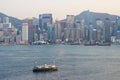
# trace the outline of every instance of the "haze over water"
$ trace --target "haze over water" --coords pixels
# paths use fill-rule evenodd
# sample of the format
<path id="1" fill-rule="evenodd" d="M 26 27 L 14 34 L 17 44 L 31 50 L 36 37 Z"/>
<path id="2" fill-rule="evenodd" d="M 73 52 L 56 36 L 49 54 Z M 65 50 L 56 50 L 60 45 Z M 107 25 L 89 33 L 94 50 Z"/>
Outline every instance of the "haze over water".
<path id="1" fill-rule="evenodd" d="M 105 46 L 86 46 L 78 45 L 80 46 L 74 45 L 43 45 L 39 46 L 0 46 L 0 80 L 119 80 L 120 78 L 120 50 L 119 45 Z M 32 72 L 32 68 L 36 65 L 50 64 L 54 64 L 55 63 L 58 67 L 58 71 L 54 72 L 44 73 L 34 73 Z"/>

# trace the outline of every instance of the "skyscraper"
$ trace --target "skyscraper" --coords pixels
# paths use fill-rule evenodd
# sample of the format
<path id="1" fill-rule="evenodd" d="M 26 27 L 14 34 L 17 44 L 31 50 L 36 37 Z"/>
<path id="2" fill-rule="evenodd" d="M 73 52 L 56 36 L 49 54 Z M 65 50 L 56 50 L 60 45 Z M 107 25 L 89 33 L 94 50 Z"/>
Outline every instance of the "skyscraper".
<path id="1" fill-rule="evenodd" d="M 39 15 L 39 26 L 42 32 L 43 31 L 47 31 L 47 23 L 48 23 L 52 24 L 53 18 L 52 19 L 52 14 L 43 14 Z"/>
<path id="2" fill-rule="evenodd" d="M 67 15 L 66 18 L 66 26 L 65 31 L 66 37 L 66 41 L 71 41 L 72 40 L 73 41 L 75 37 L 75 33 L 74 24 L 74 15 Z"/>
<path id="3" fill-rule="evenodd" d="M 48 36 L 48 41 L 54 42 L 53 41 L 55 40 L 54 36 L 55 38 L 54 33 L 54 28 L 53 24 L 49 23 L 47 24 L 48 26 L 47 32 Z"/>
<path id="4" fill-rule="evenodd" d="M 61 21 L 56 21 L 54 26 L 55 28 L 55 36 L 56 40 L 62 40 L 62 30 Z"/>
<path id="5" fill-rule="evenodd" d="M 77 19 L 75 22 L 75 26 L 76 30 L 75 28 L 76 35 L 75 33 L 76 39 L 77 41 L 82 40 L 82 31 L 81 20 Z"/>
<path id="6" fill-rule="evenodd" d="M 110 19 L 108 18 L 106 18 L 104 22 L 104 27 L 105 27 L 104 29 L 105 33 L 104 31 L 105 35 L 104 33 L 105 38 L 105 42 L 111 42 L 111 38 L 110 29 Z"/>
<path id="7" fill-rule="evenodd" d="M 28 23 L 24 22 L 23 24 L 22 22 L 22 41 L 23 41 L 27 42 L 28 40 Z"/>
<path id="8" fill-rule="evenodd" d="M 67 22 L 67 27 L 73 27 L 74 25 L 74 15 L 67 15 L 66 17 L 67 21 L 66 24 Z"/>
<path id="9" fill-rule="evenodd" d="M 34 42 L 34 30 L 33 21 L 31 17 L 29 20 L 28 18 L 28 41 L 31 45 L 32 42 Z"/>
<path id="10" fill-rule="evenodd" d="M 0 18 L 0 23 L 2 23 L 2 18 Z"/>
<path id="11" fill-rule="evenodd" d="M 117 41 L 120 42 L 120 17 L 117 17 L 117 33 L 116 38 L 117 36 Z"/>

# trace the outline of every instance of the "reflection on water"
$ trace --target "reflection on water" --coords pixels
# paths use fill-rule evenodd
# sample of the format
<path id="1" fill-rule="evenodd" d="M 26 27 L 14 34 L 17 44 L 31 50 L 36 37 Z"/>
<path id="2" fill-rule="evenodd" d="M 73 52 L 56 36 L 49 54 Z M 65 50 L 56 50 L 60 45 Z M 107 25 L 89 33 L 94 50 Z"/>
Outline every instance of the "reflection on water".
<path id="1" fill-rule="evenodd" d="M 105 46 L 99 47 L 101 46 L 83 46 L 71 45 L 73 46 L 67 45 L 45 45 L 41 46 L 1 46 L 0 49 L 0 80 L 119 80 L 120 78 L 120 50 L 119 48 L 120 46 L 111 46 L 109 47 Z M 46 63 L 47 64 L 56 64 L 58 67 L 58 71 L 54 72 L 44 73 L 33 73 L 32 70 L 33 66 L 38 65 L 42 65 Z"/>
<path id="2" fill-rule="evenodd" d="M 63 57 L 65 53 L 64 51 L 60 51 L 58 54 L 59 57 Z"/>

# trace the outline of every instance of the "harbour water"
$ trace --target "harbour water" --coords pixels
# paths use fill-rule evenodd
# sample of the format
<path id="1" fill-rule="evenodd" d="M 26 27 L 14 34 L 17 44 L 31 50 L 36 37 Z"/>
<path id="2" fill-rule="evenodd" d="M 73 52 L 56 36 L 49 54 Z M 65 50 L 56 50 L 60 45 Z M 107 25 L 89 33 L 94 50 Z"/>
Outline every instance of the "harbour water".
<path id="1" fill-rule="evenodd" d="M 120 45 L 104 46 L 92 46 L 74 45 L 41 45 L 37 46 L 0 46 L 0 80 L 120 80 Z M 42 65 L 45 64 L 54 64 L 58 66 L 58 71 L 54 72 L 38 73 L 34 73 L 32 72 L 32 68 L 36 65 Z"/>

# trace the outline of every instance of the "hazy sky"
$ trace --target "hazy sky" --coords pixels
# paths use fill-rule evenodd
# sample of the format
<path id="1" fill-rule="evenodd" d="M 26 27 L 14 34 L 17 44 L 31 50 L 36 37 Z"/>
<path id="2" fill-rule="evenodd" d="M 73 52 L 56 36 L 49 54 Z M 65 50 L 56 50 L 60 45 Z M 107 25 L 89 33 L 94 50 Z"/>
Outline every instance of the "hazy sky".
<path id="1" fill-rule="evenodd" d="M 39 14 L 48 13 L 52 13 L 55 20 L 56 19 L 64 19 L 68 13 L 69 14 L 76 15 L 80 13 L 85 10 L 89 10 L 95 12 L 101 12 L 113 14 L 118 15 L 120 15 L 120 0 L 0 0 L 0 12 L 2 12 L 10 16 L 16 17 L 20 19 L 22 19 L 28 17 L 38 17 Z"/>

